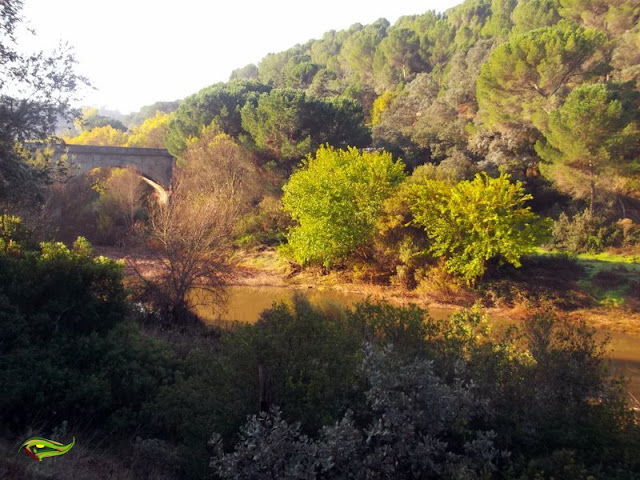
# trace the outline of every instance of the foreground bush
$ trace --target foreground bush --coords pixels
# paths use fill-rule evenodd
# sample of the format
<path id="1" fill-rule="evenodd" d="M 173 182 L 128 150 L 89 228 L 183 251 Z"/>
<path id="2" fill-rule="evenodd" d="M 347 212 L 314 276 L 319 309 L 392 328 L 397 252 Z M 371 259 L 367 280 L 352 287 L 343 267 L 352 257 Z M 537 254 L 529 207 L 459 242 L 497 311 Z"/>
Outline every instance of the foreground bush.
<path id="1" fill-rule="evenodd" d="M 343 414 L 314 433 L 305 417 L 295 413 L 299 404 L 286 403 L 248 418 L 232 451 L 224 452 L 230 442 L 217 433 L 209 441 L 215 452 L 210 465 L 220 478 L 457 478 L 511 478 L 526 479 L 555 478 L 633 478 L 640 473 L 640 463 L 632 452 L 640 443 L 637 415 L 626 406 L 620 383 L 611 379 L 604 357 L 605 347 L 583 323 L 572 323 L 543 310 L 531 316 L 520 329 L 513 329 L 499 339 L 489 333 L 486 320 L 477 312 L 462 312 L 443 322 L 433 321 L 424 311 L 363 303 L 345 316 L 349 334 L 366 342 L 360 368 L 354 370 L 362 397 L 354 396 L 343 404 Z M 287 351 L 285 345 L 269 353 L 275 359 Z M 304 406 L 313 412 L 312 403 Z"/>
<path id="2" fill-rule="evenodd" d="M 500 336 L 491 334 L 487 320 L 478 310 L 465 311 L 438 322 L 417 306 L 402 307 L 364 302 L 347 311 L 338 307 L 315 308 L 303 297 L 294 298 L 293 305 L 279 304 L 264 312 L 256 325 L 238 325 L 225 332 L 186 331 L 164 332 L 166 340 L 153 340 L 126 316 L 133 315 L 124 295 L 120 266 L 108 260 L 94 258 L 89 245 L 80 239 L 71 249 L 61 244 L 45 244 L 33 251 L 11 238 L 13 246 L 0 254 L 0 415 L 4 435 L 21 435 L 30 426 L 49 433 L 67 420 L 72 434 L 82 426 L 106 441 L 120 442 L 131 457 L 123 456 L 140 478 L 159 471 L 167 478 L 203 478 L 210 474 L 207 441 L 215 430 L 213 468 L 221 478 L 558 478 L 632 478 L 640 474 L 638 416 L 626 407 L 622 383 L 611 379 L 604 356 L 605 347 L 586 326 L 543 311 L 533 315 L 521 328 Z M 152 313 L 144 324 L 153 325 Z"/>
<path id="3" fill-rule="evenodd" d="M 83 239 L 78 239 L 71 249 L 60 243 L 42 243 L 39 250 L 12 250 L 0 253 L 0 382 L 3 386 L 0 392 L 0 420 L 4 428 L 19 431 L 32 425 L 55 426 L 66 420 L 96 427 L 129 427 L 135 420 L 135 412 L 156 390 L 162 378 L 167 378 L 168 352 L 159 345 L 142 339 L 134 326 L 123 322 L 129 310 L 123 286 L 121 265 L 109 259 L 94 257 L 90 245 Z"/>

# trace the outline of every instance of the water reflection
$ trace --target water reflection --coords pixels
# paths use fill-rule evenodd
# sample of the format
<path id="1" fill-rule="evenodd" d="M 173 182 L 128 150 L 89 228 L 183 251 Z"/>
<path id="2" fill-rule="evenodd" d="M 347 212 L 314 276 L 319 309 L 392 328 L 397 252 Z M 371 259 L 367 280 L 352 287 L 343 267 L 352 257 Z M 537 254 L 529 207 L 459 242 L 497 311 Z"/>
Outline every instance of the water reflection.
<path id="1" fill-rule="evenodd" d="M 303 290 L 279 287 L 253 287 L 238 286 L 229 288 L 229 297 L 225 312 L 205 306 L 197 307 L 197 314 L 206 321 L 214 323 L 221 321 L 236 321 L 244 323 L 252 323 L 256 322 L 262 311 L 271 307 L 274 302 L 290 302 L 294 292 L 298 291 L 305 294 L 315 305 L 328 305 L 351 306 L 358 302 L 365 300 L 366 296 L 362 294 L 313 289 Z M 612 350 L 610 357 L 616 370 L 630 378 L 631 382 L 629 390 L 634 397 L 640 400 L 640 338 L 620 333 L 610 332 Z M 430 307 L 429 314 L 436 319 L 444 318 L 455 312 L 455 309 Z M 495 319 L 499 325 L 504 325 L 505 319 Z"/>
<path id="2" fill-rule="evenodd" d="M 358 293 L 350 293 L 331 290 L 307 289 L 298 289 L 283 287 L 258 287 L 237 286 L 229 288 L 229 296 L 226 308 L 222 310 L 211 306 L 200 306 L 196 308 L 197 314 L 206 321 L 213 323 L 221 321 L 228 322 L 255 323 L 258 319 L 261 312 L 272 307 L 273 303 L 286 302 L 290 303 L 294 293 L 299 292 L 305 295 L 314 305 L 336 305 L 349 307 L 366 299 L 366 295 Z M 456 311 L 451 308 L 429 308 L 430 315 L 436 319 L 445 318 Z"/>

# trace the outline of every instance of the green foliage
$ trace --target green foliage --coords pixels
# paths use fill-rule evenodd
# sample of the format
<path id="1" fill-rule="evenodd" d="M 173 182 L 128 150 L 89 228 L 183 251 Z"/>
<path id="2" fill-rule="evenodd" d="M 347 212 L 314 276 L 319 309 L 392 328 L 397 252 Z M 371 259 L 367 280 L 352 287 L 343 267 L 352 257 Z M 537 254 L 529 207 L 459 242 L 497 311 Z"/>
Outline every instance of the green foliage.
<path id="1" fill-rule="evenodd" d="M 127 128 L 120 120 L 103 115 L 98 114 L 97 111 L 92 111 L 90 115 L 84 117 L 81 121 L 82 129 L 85 130 L 90 130 L 107 126 L 109 126 L 114 129 L 123 132 L 127 130 Z"/>
<path id="2" fill-rule="evenodd" d="M 640 17 L 640 6 L 634 0 L 560 0 L 561 7 L 560 13 L 565 17 L 584 24 L 589 27 L 596 28 L 615 34 L 634 27 Z"/>
<path id="3" fill-rule="evenodd" d="M 43 202 L 43 187 L 52 179 L 55 165 L 49 159 L 41 164 L 35 163 L 31 152 L 20 149 L 19 144 L 26 141 L 46 141 L 54 134 L 57 122 L 61 120 L 71 120 L 80 113 L 71 106 L 77 102 L 76 90 L 89 82 L 75 71 L 75 59 L 70 47 L 64 46 L 52 51 L 28 52 L 25 46 L 17 44 L 21 30 L 27 31 L 22 14 L 23 0 L 5 0 L 0 5 L 0 87 L 2 93 L 0 97 L 0 175 L 0 204 L 14 207 L 37 207 Z"/>
<path id="4" fill-rule="evenodd" d="M 387 91 L 378 97 L 374 102 L 372 110 L 372 116 L 371 121 L 374 126 L 378 124 L 381 120 L 382 114 L 389 106 L 396 96 L 395 92 L 391 92 Z"/>
<path id="5" fill-rule="evenodd" d="M 511 15 L 518 2 L 515 0 L 491 0 L 491 16 L 487 21 L 481 31 L 481 35 L 487 37 L 505 38 L 509 33 L 512 26 Z"/>
<path id="6" fill-rule="evenodd" d="M 3 294 L 12 301 L 17 303 L 29 320 L 30 326 L 29 330 L 35 338 L 46 339 L 47 332 L 51 329 L 69 332 L 73 331 L 85 333 L 108 330 L 121 319 L 125 311 L 125 297 L 121 282 L 122 276 L 121 265 L 114 261 L 101 257 L 94 258 L 91 246 L 84 238 L 79 237 L 70 249 L 61 243 L 41 243 L 39 253 L 28 251 L 18 257 L 3 255 L 0 261 L 3 261 L 2 276 Z M 12 276 L 16 276 L 16 281 L 11 281 Z M 24 291 L 24 285 L 29 285 L 28 289 Z"/>
<path id="7" fill-rule="evenodd" d="M 640 467 L 632 449 L 638 444 L 637 415 L 626 407 L 618 383 L 611 379 L 603 356 L 605 346 L 583 322 L 570 322 L 545 310 L 530 315 L 521 328 L 513 328 L 498 338 L 488 336 L 485 319 L 476 311 L 465 311 L 439 323 L 418 309 L 362 304 L 349 314 L 348 321 L 372 343 L 365 343 L 359 385 L 365 400 L 314 435 L 305 430 L 305 422 L 289 416 L 289 407 L 274 408 L 248 418 L 231 453 L 225 453 L 225 437 L 214 433 L 209 443 L 214 449 L 210 467 L 222 478 L 335 478 L 341 474 L 350 478 L 548 478 L 586 478 L 590 475 L 614 479 L 617 471 L 635 475 Z M 403 337 L 411 342 L 395 342 Z"/>
<path id="8" fill-rule="evenodd" d="M 172 117 L 158 110 L 156 113 L 148 117 L 139 125 L 132 127 L 129 133 L 125 146 L 130 147 L 155 148 L 165 148 L 164 139 L 167 133 L 169 123 Z"/>
<path id="9" fill-rule="evenodd" d="M 382 86 L 388 88 L 401 82 L 405 82 L 409 81 L 420 71 L 424 69 L 424 65 L 421 57 L 419 53 L 420 39 L 416 32 L 407 28 L 395 27 L 389 29 L 387 35 L 380 43 L 374 58 L 374 69 L 378 78 L 377 83 Z"/>
<path id="10" fill-rule="evenodd" d="M 622 102 L 619 98 L 621 93 L 615 87 L 604 84 L 581 85 L 573 90 L 560 109 L 551 113 L 545 133 L 546 142 L 537 142 L 536 149 L 541 157 L 552 164 L 550 170 L 562 187 L 579 198 L 590 195 L 590 211 L 593 213 L 598 177 L 603 174 L 618 175 L 626 170 L 625 165 L 631 162 L 632 158 L 625 159 L 625 155 L 633 154 L 634 147 L 640 138 L 640 130 L 634 121 L 635 107 L 631 102 Z M 563 174 L 563 166 L 569 171 L 568 177 Z M 586 183 L 590 188 L 583 188 Z"/>
<path id="11" fill-rule="evenodd" d="M 413 478 L 417 475 L 428 477 L 448 472 L 443 478 L 458 478 L 462 475 L 485 475 L 495 470 L 501 454 L 494 446 L 495 433 L 491 432 L 469 432 L 466 427 L 471 419 L 474 401 L 471 388 L 460 383 L 449 386 L 441 383 L 432 370 L 432 363 L 423 359 L 408 363 L 399 362 L 393 354 L 370 352 L 364 366 L 371 387 L 366 394 L 370 414 L 373 418 L 367 426 L 359 427 L 349 413 L 340 422 L 324 428 L 321 438 L 315 441 L 300 433 L 299 424 L 288 424 L 277 409 L 250 418 L 242 429 L 239 443 L 233 453 L 224 455 L 218 434 L 212 437 L 211 442 L 216 451 L 211 465 L 221 478 L 334 478 L 341 474 L 356 479 L 375 478 Z"/>
<path id="12" fill-rule="evenodd" d="M 242 111 L 242 125 L 251 138 L 250 142 L 261 157 L 276 161 L 286 166 L 292 162 L 296 162 L 313 151 L 321 144 L 328 143 L 337 147 L 362 146 L 367 142 L 367 131 L 362 127 L 363 115 L 361 107 L 354 101 L 343 97 L 325 100 L 306 95 L 304 91 L 291 89 L 276 89 L 269 93 L 261 95 L 255 105 L 246 105 Z"/>
<path id="13" fill-rule="evenodd" d="M 311 151 L 312 147 L 309 112 L 305 92 L 298 90 L 277 90 L 267 95 L 262 95 L 255 106 L 248 105 L 242 110 L 242 126 L 250 135 L 260 155 L 281 161 L 296 160 L 305 156 Z"/>
<path id="14" fill-rule="evenodd" d="M 454 186 L 435 180 L 429 180 L 411 185 L 408 190 L 409 203 L 415 224 L 424 228 L 431 243 L 429 250 L 432 255 L 445 257 L 447 270 L 459 275 L 471 284 L 485 273 L 488 262 L 493 259 L 519 266 L 521 256 L 532 251 L 545 237 L 546 224 L 525 205 L 532 196 L 524 194 L 521 182 L 511 183 L 507 174 L 503 174 L 493 180 L 485 174 L 479 174 L 471 181 L 463 181 Z"/>
<path id="15" fill-rule="evenodd" d="M 125 119 L 125 123 L 131 128 L 141 125 L 148 119 L 158 115 L 159 112 L 163 113 L 167 115 L 176 111 L 180 105 L 182 101 L 159 101 L 152 104 L 141 107 L 139 111 L 128 115 Z"/>
<path id="16" fill-rule="evenodd" d="M 179 156 L 185 149 L 189 139 L 200 135 L 202 129 L 214 123 L 225 133 L 235 137 L 243 133 L 241 110 L 247 102 L 256 101 L 259 94 L 270 91 L 270 87 L 255 81 L 236 80 L 225 84 L 221 83 L 212 85 L 187 98 L 181 103 L 169 124 L 165 143 L 169 151 L 175 156 Z"/>
<path id="17" fill-rule="evenodd" d="M 547 27 L 554 25 L 560 20 L 560 16 L 558 12 L 559 4 L 557 0 L 530 0 L 518 2 L 512 13 L 511 18 L 513 23 L 512 34 L 523 34 L 535 29 Z"/>
<path id="18" fill-rule="evenodd" d="M 345 150 L 337 150 L 332 147 L 324 146 L 303 161 L 302 168 L 292 175 L 284 188 L 283 205 L 297 224 L 288 231 L 288 251 L 299 264 L 321 264 L 327 267 L 343 260 L 358 249 L 370 243 L 374 230 L 375 223 L 385 199 L 391 195 L 393 190 L 404 178 L 404 166 L 401 161 L 394 162 L 390 154 L 375 152 L 360 152 L 354 147 Z"/>
<path id="19" fill-rule="evenodd" d="M 19 254 L 24 244 L 30 241 L 31 233 L 24 225 L 21 218 L 4 213 L 0 213 L 0 252 L 4 254 Z"/>
<path id="20" fill-rule="evenodd" d="M 584 212 L 577 214 L 570 218 L 564 213 L 561 213 L 557 221 L 554 222 L 552 230 L 551 246 L 574 253 L 597 252 L 601 251 L 607 246 L 611 246 L 611 238 L 613 231 L 612 227 L 608 229 L 606 219 L 591 215 L 589 211 L 585 210 Z"/>
<path id="21" fill-rule="evenodd" d="M 220 432 L 226 445 L 234 441 L 238 429 L 249 415 L 276 404 L 287 410 L 285 417 L 289 422 L 301 422 L 303 432 L 314 435 L 319 428 L 338 419 L 346 408 L 358 401 L 358 366 L 361 361 L 361 335 L 350 327 L 342 310 L 324 311 L 314 308 L 304 297 L 294 297 L 292 305 L 278 304 L 265 311 L 255 325 L 236 325 L 222 337 L 215 351 L 206 345 L 194 350 L 189 342 L 191 351 L 180 367 L 180 374 L 174 382 L 162 387 L 157 398 L 146 410 L 150 424 L 156 432 L 181 443 L 193 471 L 200 471 L 193 478 L 201 478 L 204 474 L 199 468 L 206 465 L 206 442 L 213 430 Z"/>
<path id="22" fill-rule="evenodd" d="M 384 111 L 378 123 L 374 126 L 372 134 L 375 146 L 384 148 L 400 155 L 411 168 L 426 162 L 439 162 L 449 157 L 463 155 L 466 143 L 465 120 L 459 116 L 455 108 L 438 98 L 439 86 L 435 76 L 420 72 Z"/>
<path id="23" fill-rule="evenodd" d="M 247 80 L 258 80 L 258 67 L 254 64 L 248 64 L 244 67 L 236 69 L 232 72 L 230 76 L 230 80 L 242 79 Z"/>
<path id="24" fill-rule="evenodd" d="M 547 112 L 556 104 L 557 98 L 565 95 L 568 82 L 574 83 L 594 72 L 600 65 L 597 60 L 597 52 L 604 45 L 606 38 L 604 34 L 595 30 L 584 28 L 569 22 L 563 21 L 554 26 L 535 30 L 525 34 L 516 36 L 492 51 L 477 80 L 477 97 L 484 123 L 488 126 L 501 127 L 543 127 Z"/>
<path id="25" fill-rule="evenodd" d="M 340 51 L 340 55 L 341 63 L 344 63 L 344 67 L 357 81 L 372 84 L 373 80 L 373 59 L 377 48 L 379 44 L 386 35 L 386 31 L 390 24 L 384 19 L 380 19 L 372 24 L 353 31 L 345 41 Z"/>
<path id="26" fill-rule="evenodd" d="M 282 203 L 279 199 L 272 196 L 265 196 L 255 207 L 252 212 L 246 214 L 239 222 L 236 229 L 236 234 L 238 235 L 237 244 L 244 247 L 252 247 L 262 245 L 279 245 L 285 242 L 285 234 L 288 226 L 290 226 L 290 216 L 283 210 Z"/>
<path id="27" fill-rule="evenodd" d="M 70 249 L 60 243 L 42 243 L 39 251 L 26 250 L 19 254 L 0 253 L 0 363 L 4 366 L 0 371 L 1 381 L 5 387 L 0 398 L 3 423 L 12 428 L 23 428 L 26 422 L 34 422 L 40 418 L 53 421 L 78 416 L 97 414 L 103 421 L 112 399 L 106 372 L 94 366 L 102 363 L 105 352 L 104 338 L 115 325 L 122 321 L 127 309 L 122 281 L 122 266 L 103 257 L 94 258 L 91 247 L 85 239 L 79 238 Z"/>
<path id="28" fill-rule="evenodd" d="M 416 270 L 424 264 L 426 260 L 425 252 L 428 248 L 428 240 L 421 228 L 411 224 L 411 214 L 408 203 L 404 194 L 406 183 L 385 201 L 376 225 L 373 247 L 373 257 L 377 266 L 385 272 L 392 276 L 391 281 L 412 290 L 416 285 L 415 278 Z M 411 175 L 408 179 L 410 183 L 416 175 Z"/>

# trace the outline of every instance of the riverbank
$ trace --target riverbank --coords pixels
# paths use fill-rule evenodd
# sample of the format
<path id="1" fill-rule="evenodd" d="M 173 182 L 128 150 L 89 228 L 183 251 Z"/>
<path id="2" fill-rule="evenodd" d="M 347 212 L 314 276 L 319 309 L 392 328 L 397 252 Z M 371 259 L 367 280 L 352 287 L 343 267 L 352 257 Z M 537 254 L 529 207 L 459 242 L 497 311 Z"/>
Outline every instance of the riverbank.
<path id="1" fill-rule="evenodd" d="M 308 293 L 328 291 L 346 295 L 385 300 L 395 304 L 413 303 L 425 308 L 455 310 L 481 303 L 488 315 L 518 321 L 527 316 L 538 302 L 525 287 L 512 279 L 501 280 L 501 289 L 506 282 L 510 290 L 518 292 L 505 302 L 495 298 L 497 288 L 481 291 L 462 288 L 455 292 L 448 292 L 446 300 L 433 289 L 425 291 L 410 290 L 397 286 L 376 284 L 362 279 L 354 280 L 352 273 L 336 271 L 326 273 L 319 269 L 301 270 L 280 257 L 273 248 L 251 252 L 239 251 L 232 257 L 234 268 L 230 287 L 267 287 Z M 570 317 L 584 319 L 595 328 L 627 334 L 640 338 L 640 311 L 632 306 L 601 300 L 588 290 L 595 287 L 587 281 L 594 276 L 600 283 L 601 291 L 597 292 L 602 296 L 603 285 L 601 277 L 608 278 L 600 272 L 610 271 L 600 265 L 597 270 L 589 271 L 581 278 L 567 280 L 571 290 L 560 291 L 557 296 L 575 297 L 582 300 L 566 302 L 576 307 L 564 309 Z M 156 259 L 137 251 L 125 251 L 113 248 L 99 248 L 96 253 L 113 258 L 125 259 L 125 273 L 128 278 L 133 278 L 137 269 L 147 276 L 153 276 Z M 544 283 L 548 280 L 543 276 L 533 282 Z M 614 270 L 620 275 L 620 267 L 616 265 Z"/>

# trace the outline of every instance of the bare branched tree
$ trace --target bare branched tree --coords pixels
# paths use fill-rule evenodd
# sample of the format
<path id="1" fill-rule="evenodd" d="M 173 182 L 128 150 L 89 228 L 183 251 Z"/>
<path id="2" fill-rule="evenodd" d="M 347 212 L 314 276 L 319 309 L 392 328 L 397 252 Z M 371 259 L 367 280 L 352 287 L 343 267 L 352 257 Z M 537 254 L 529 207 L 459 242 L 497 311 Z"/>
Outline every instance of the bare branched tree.
<path id="1" fill-rule="evenodd" d="M 154 305 L 178 321 L 190 318 L 189 311 L 205 298 L 207 304 L 222 305 L 226 299 L 225 286 L 233 275 L 229 259 L 234 224 L 254 201 L 256 178 L 256 171 L 250 155 L 227 136 L 206 134 L 189 149 L 183 160 L 184 167 L 176 173 L 168 202 L 151 205 L 146 242 L 155 261 L 156 271 L 146 275 L 137 270 L 144 283 Z"/>
<path id="2" fill-rule="evenodd" d="M 104 184 L 104 197 L 103 201 L 108 209 L 123 220 L 127 230 L 131 229 L 135 221 L 135 217 L 136 211 L 140 208 L 145 189 L 140 174 L 131 167 L 113 169 Z"/>

